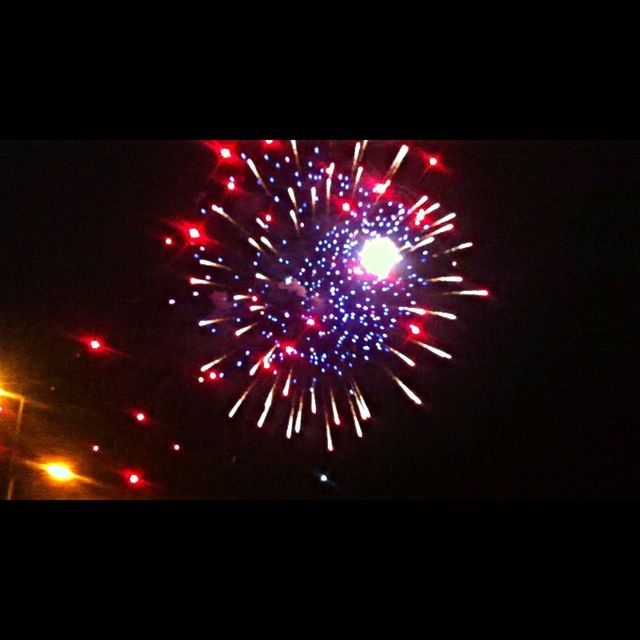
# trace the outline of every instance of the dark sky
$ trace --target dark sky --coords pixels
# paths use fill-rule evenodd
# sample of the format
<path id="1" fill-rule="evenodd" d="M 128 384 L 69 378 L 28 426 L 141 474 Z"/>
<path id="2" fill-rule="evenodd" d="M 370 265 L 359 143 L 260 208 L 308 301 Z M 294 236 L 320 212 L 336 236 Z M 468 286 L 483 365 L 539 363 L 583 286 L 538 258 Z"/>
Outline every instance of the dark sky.
<path id="1" fill-rule="evenodd" d="M 0 368 L 11 369 L 10 384 L 51 407 L 31 420 L 50 424 L 46 446 L 65 446 L 77 454 L 93 440 L 109 443 L 109 453 L 99 462 L 85 462 L 108 483 L 111 471 L 138 463 L 154 484 L 146 495 L 153 497 L 255 498 L 569 498 L 632 497 L 638 492 L 636 421 L 626 387 L 638 350 L 626 337 L 628 321 L 637 320 L 631 238 L 637 238 L 639 143 L 619 141 L 460 141 L 435 143 L 450 171 L 433 184 L 439 198 L 458 214 L 465 235 L 477 245 L 466 269 L 493 292 L 492 299 L 468 305 L 458 327 L 449 336 L 457 354 L 450 366 L 431 366 L 422 386 L 429 400 L 427 412 L 409 411 L 406 401 L 387 400 L 363 442 L 345 441 L 331 457 L 313 438 L 299 444 L 287 442 L 281 433 L 257 432 L 252 425 L 228 426 L 219 399 L 191 383 L 193 357 L 204 346 L 193 325 L 197 315 L 188 305 L 168 310 L 166 298 L 184 296 L 182 283 L 160 243 L 168 220 L 190 215 L 211 168 L 210 152 L 193 141 L 19 141 L 0 143 Z M 105 359 L 88 358 L 72 337 L 85 333 L 101 335 L 120 353 Z M 145 434 L 131 432 L 127 408 L 143 406 L 159 421 Z M 314 474 L 326 470 L 335 484 L 322 487 Z M 168 452 L 172 441 L 185 443 L 180 457 Z M 45 445 L 41 434 L 30 443 L 34 450 Z"/>

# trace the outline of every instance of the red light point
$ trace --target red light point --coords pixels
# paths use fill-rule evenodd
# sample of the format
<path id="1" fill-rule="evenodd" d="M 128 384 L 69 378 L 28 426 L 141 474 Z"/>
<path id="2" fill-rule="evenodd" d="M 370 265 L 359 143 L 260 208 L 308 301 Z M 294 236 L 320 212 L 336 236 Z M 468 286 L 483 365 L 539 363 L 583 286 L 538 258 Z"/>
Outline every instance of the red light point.
<path id="1" fill-rule="evenodd" d="M 349 212 L 351 207 L 350 206 L 348 203 L 344 203 L 342 206 L 342 210 L 345 212 Z"/>
<path id="2" fill-rule="evenodd" d="M 437 166 L 438 164 L 438 160 L 437 158 L 432 156 L 432 157 L 429 158 L 429 165 L 433 167 Z"/>
<path id="3" fill-rule="evenodd" d="M 188 233 L 190 238 L 195 240 L 200 238 L 200 232 L 197 228 L 193 227 L 191 228 L 190 228 Z"/>
<path id="4" fill-rule="evenodd" d="M 209 373 L 209 378 L 212 380 L 216 380 L 218 376 L 219 375 L 215 372 L 213 371 Z"/>
<path id="5" fill-rule="evenodd" d="M 164 245 L 171 246 L 173 243 L 173 239 L 169 237 L 166 237 L 164 243 L 166 244 Z"/>
<path id="6" fill-rule="evenodd" d="M 92 447 L 92 451 L 96 453 L 99 452 L 100 448 L 98 445 L 93 445 Z"/>
<path id="7" fill-rule="evenodd" d="M 177 443 L 173 445 L 173 450 L 177 452 L 181 450 L 181 446 Z"/>
<path id="8" fill-rule="evenodd" d="M 227 189 L 231 191 L 234 190 L 236 185 L 235 184 L 233 180 L 229 180 L 227 184 Z"/>
<path id="9" fill-rule="evenodd" d="M 140 477 L 138 474 L 132 473 L 133 474 L 129 474 L 128 479 L 129 483 L 133 485 L 137 485 L 140 481 Z"/>
<path id="10" fill-rule="evenodd" d="M 266 222 L 268 223 L 272 221 L 272 216 L 270 214 L 266 214 L 265 217 Z"/>
<path id="11" fill-rule="evenodd" d="M 143 422 L 146 420 L 146 415 L 142 412 L 138 412 L 135 417 L 137 421 L 142 423 Z"/>
<path id="12" fill-rule="evenodd" d="M 309 326 L 315 326 L 316 323 L 314 319 L 312 318 L 310 318 L 306 320 L 306 324 Z"/>
<path id="13" fill-rule="evenodd" d="M 273 140 L 265 140 L 265 142 L 267 145 L 271 145 L 273 142 Z"/>
<path id="14" fill-rule="evenodd" d="M 89 345 L 92 350 L 98 350 L 102 348 L 102 343 L 98 340 L 94 340 L 89 341 Z"/>
<path id="15" fill-rule="evenodd" d="M 231 157 L 231 151 L 227 148 L 222 148 L 220 151 L 220 153 L 221 157 L 227 159 Z"/>
<path id="16" fill-rule="evenodd" d="M 418 335 L 422 332 L 421 331 L 420 327 L 414 324 L 410 324 L 409 327 L 410 330 L 413 335 Z"/>

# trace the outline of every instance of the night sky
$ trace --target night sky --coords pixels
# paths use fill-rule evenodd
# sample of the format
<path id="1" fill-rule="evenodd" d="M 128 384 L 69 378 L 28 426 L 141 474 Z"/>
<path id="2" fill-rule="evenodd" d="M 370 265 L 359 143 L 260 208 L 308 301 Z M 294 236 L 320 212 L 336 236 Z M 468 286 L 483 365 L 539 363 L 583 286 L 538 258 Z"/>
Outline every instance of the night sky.
<path id="1" fill-rule="evenodd" d="M 465 270 L 492 292 L 491 299 L 471 302 L 448 337 L 457 357 L 445 366 L 436 361 L 420 385 L 429 404 L 419 411 L 399 395 L 381 390 L 382 399 L 372 401 L 375 418 L 363 440 L 345 439 L 331 455 L 313 438 L 287 442 L 281 429 L 256 431 L 254 423 L 227 421 L 228 399 L 195 383 L 192 373 L 207 342 L 194 325 L 198 318 L 184 282 L 162 243 L 169 221 L 196 215 L 195 203 L 212 168 L 211 152 L 194 141 L 8 141 L 0 143 L 0 382 L 35 401 L 25 415 L 23 451 L 33 457 L 55 452 L 75 460 L 83 473 L 102 483 L 75 495 L 51 487 L 27 469 L 20 471 L 16 498 L 96 497 L 182 499 L 501 499 L 628 498 L 637 496 L 637 420 L 625 384 L 637 359 L 637 346 L 625 337 L 627 323 L 636 317 L 633 253 L 626 240 L 638 234 L 637 190 L 640 144 L 622 141 L 458 141 L 421 143 L 441 154 L 449 170 L 435 179 L 433 192 L 458 216 L 465 237 L 476 244 Z M 89 334 L 102 337 L 118 353 L 90 356 L 76 338 Z M 132 491 L 118 475 L 125 469 L 141 469 L 150 486 Z M 136 428 L 129 412 L 143 409 L 154 421 L 148 428 Z M 7 452 L 0 449 L 0 464 L 6 473 Z M 89 452 L 93 442 L 102 444 L 100 456 Z M 320 484 L 318 474 L 326 473 L 332 482 Z M 168 307 L 169 296 L 185 302 Z M 179 454 L 170 449 L 174 442 L 182 443 Z"/>

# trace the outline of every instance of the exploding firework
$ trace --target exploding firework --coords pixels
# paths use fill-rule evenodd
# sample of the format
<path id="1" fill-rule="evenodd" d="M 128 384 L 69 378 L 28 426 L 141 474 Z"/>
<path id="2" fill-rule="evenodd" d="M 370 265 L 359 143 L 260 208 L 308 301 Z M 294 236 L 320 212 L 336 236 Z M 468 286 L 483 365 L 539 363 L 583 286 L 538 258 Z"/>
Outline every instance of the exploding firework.
<path id="1" fill-rule="evenodd" d="M 286 402 L 286 417 L 281 425 L 283 436 L 291 440 L 305 428 L 322 429 L 328 451 L 333 451 L 335 430 L 351 424 L 357 437 L 363 437 L 363 423 L 372 418 L 366 384 L 373 371 L 380 372 L 415 405 L 424 404 L 409 375 L 420 355 L 448 360 L 452 355 L 437 346 L 430 323 L 457 320 L 451 309 L 452 296 L 488 296 L 488 290 L 467 286 L 458 269 L 458 256 L 473 245 L 456 237 L 455 213 L 445 212 L 434 198 L 418 188 L 441 161 L 416 149 L 424 169 L 411 177 L 402 165 L 411 153 L 410 146 L 398 143 L 393 161 L 384 168 L 366 160 L 374 143 L 318 143 L 268 140 L 240 143 L 207 143 L 219 159 L 210 195 L 200 210 L 203 220 L 185 227 L 185 236 L 193 248 L 196 264 L 188 279 L 196 295 L 207 295 L 212 303 L 208 314 L 197 323 L 213 337 L 211 357 L 199 364 L 198 381 L 218 381 L 234 371 L 244 371 L 247 378 L 243 394 L 230 402 L 229 419 L 249 409 L 245 401 L 251 396 L 261 398 L 254 422 L 261 428 L 270 423 L 276 402 Z"/>

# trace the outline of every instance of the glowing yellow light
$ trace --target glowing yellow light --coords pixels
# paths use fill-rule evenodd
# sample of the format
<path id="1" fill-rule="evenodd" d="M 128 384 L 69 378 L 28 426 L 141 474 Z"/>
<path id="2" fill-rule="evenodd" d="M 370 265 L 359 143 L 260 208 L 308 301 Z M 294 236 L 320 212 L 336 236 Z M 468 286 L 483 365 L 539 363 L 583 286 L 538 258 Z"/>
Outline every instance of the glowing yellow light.
<path id="1" fill-rule="evenodd" d="M 75 476 L 75 475 L 68 466 L 62 463 L 50 463 L 42 466 L 43 470 L 47 472 L 51 478 L 57 481 L 62 482 L 66 482 L 72 480 Z"/>
<path id="2" fill-rule="evenodd" d="M 381 279 L 388 277 L 394 265 L 402 260 L 399 250 L 389 238 L 377 237 L 366 241 L 360 256 L 362 266 L 369 272 Z"/>

